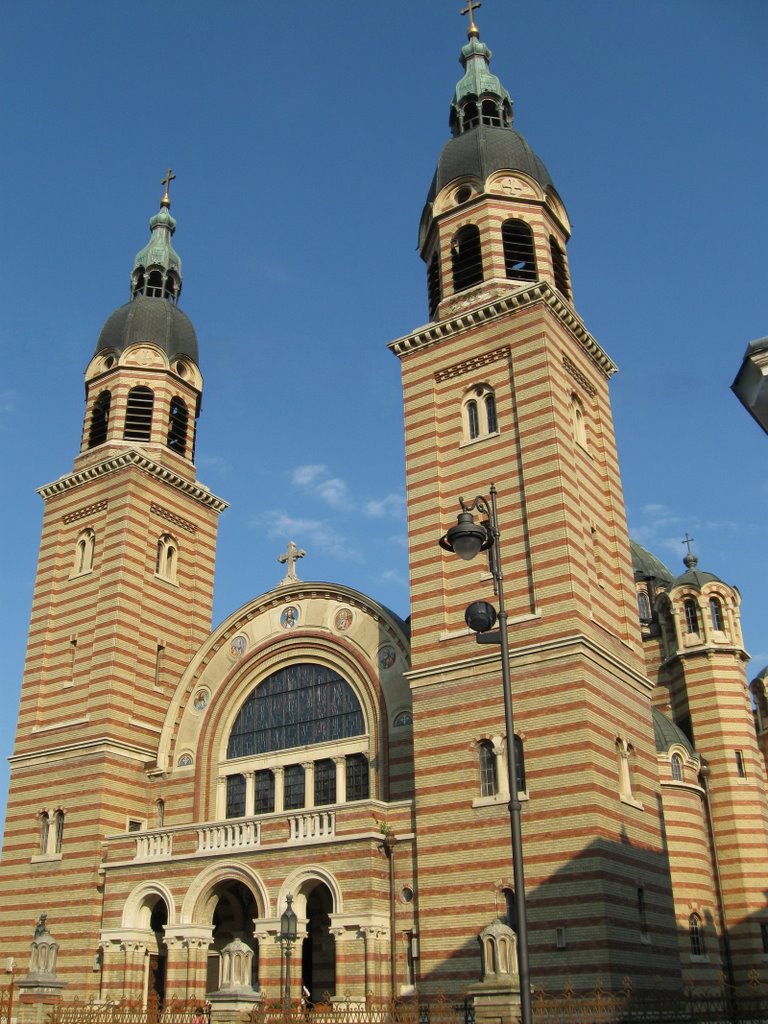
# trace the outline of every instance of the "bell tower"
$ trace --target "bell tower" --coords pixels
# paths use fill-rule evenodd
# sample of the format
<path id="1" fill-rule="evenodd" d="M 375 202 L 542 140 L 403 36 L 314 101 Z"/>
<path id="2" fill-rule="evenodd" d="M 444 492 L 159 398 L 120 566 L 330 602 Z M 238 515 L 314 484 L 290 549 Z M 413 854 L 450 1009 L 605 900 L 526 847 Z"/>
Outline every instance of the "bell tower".
<path id="1" fill-rule="evenodd" d="M 679 978 L 668 865 L 664 848 L 648 682 L 641 652 L 626 525 L 608 388 L 615 364 L 581 321 L 574 304 L 566 248 L 571 231 L 566 209 L 544 164 L 513 125 L 513 100 L 490 67 L 491 55 L 470 12 L 468 38 L 459 55 L 463 71 L 450 106 L 451 137 L 440 155 L 419 227 L 419 249 L 427 268 L 429 323 L 389 345 L 401 362 L 404 405 L 412 631 L 412 672 L 419 882 L 420 983 L 427 992 L 476 975 L 475 938 L 497 914 L 515 920 L 505 763 L 510 742 L 516 744 L 525 864 L 532 982 L 550 988 L 578 975 L 580 987 L 620 987 L 622 976 L 658 978 L 672 987 Z M 492 482 L 497 489 L 516 737 L 505 736 L 499 648 L 477 645 L 463 618 L 472 601 L 493 599 L 491 576 L 481 558 L 465 563 L 438 549 L 438 539 L 456 520 L 460 499 L 486 495 Z"/>
<path id="2" fill-rule="evenodd" d="M 63 949 L 79 951 L 79 970 L 93 962 L 99 950 L 84 947 L 78 936 L 98 934 L 103 895 L 97 870 L 101 837 L 154 824 L 147 784 L 155 759 L 160 730 L 173 687 L 195 649 L 210 631 L 217 521 L 226 504 L 196 479 L 194 460 L 195 433 L 203 386 L 195 330 L 177 303 L 182 289 L 181 262 L 171 242 L 177 224 L 170 212 L 169 171 L 159 210 L 150 220 L 151 238 L 133 262 L 130 300 L 107 318 L 85 372 L 86 407 L 80 445 L 72 471 L 40 489 L 45 508 L 11 777 L 2 864 L 6 921 L 17 926 L 17 947 L 6 955 L 25 956 L 30 922 L 46 911 Z M 60 959 L 60 978 L 75 968 L 71 956 Z M 172 819 L 174 802 L 168 799 L 166 815 Z"/>

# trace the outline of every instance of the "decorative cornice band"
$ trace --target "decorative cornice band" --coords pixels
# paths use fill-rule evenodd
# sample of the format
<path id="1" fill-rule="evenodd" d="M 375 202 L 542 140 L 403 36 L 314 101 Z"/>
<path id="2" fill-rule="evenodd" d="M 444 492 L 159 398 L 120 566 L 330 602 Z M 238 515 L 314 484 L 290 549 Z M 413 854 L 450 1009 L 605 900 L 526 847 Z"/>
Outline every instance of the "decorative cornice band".
<path id="1" fill-rule="evenodd" d="M 596 396 L 597 392 L 595 388 L 585 375 L 579 370 L 567 355 L 563 355 L 563 365 L 565 369 L 584 390 L 593 398 Z"/>
<path id="2" fill-rule="evenodd" d="M 87 516 L 93 515 L 106 509 L 108 506 L 106 499 L 98 502 L 82 508 L 66 515 L 62 517 L 62 523 L 67 524 L 77 521 Z"/>
<path id="3" fill-rule="evenodd" d="M 522 289 L 449 319 L 430 324 L 392 342 L 388 346 L 397 356 L 401 357 L 419 349 L 428 347 L 467 330 L 495 320 L 513 311 L 541 302 L 547 305 L 605 376 L 609 378 L 617 371 L 617 367 L 558 293 L 545 281 L 539 281 L 527 288 Z"/>
<path id="4" fill-rule="evenodd" d="M 504 346 L 490 352 L 470 358 L 439 371 L 435 375 L 435 379 L 438 383 L 470 372 L 500 360 L 509 358 L 510 346 Z"/>
<path id="5" fill-rule="evenodd" d="M 126 468 L 134 467 L 163 482 L 179 490 L 200 503 L 218 513 L 229 507 L 227 502 L 219 498 L 204 486 L 184 479 L 176 473 L 135 450 L 130 450 L 116 456 L 110 457 L 77 473 L 62 477 L 50 484 L 38 489 L 37 493 L 45 500 L 62 493 L 74 487 L 100 478 Z"/>

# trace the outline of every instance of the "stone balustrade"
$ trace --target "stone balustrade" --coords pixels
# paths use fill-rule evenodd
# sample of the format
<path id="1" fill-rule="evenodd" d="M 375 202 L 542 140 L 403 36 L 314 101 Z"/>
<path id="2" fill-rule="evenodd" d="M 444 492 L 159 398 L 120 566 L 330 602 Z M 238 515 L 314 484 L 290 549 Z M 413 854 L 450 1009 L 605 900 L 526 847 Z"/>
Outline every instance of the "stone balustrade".
<path id="1" fill-rule="evenodd" d="M 289 829 L 289 842 L 298 842 L 335 837 L 335 825 L 336 817 L 333 811 L 312 811 L 288 817 Z"/>

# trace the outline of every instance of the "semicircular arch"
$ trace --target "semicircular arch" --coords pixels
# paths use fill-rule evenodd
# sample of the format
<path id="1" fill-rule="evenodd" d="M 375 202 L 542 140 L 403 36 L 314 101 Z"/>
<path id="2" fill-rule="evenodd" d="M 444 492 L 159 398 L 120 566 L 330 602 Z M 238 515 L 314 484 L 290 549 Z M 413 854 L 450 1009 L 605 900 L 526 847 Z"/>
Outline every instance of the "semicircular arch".
<path id="1" fill-rule="evenodd" d="M 217 899 L 216 889 L 229 882 L 240 882 L 252 893 L 258 909 L 258 917 L 263 918 L 268 916 L 269 901 L 266 889 L 259 875 L 243 864 L 235 861 L 224 861 L 211 865 L 200 872 L 191 883 L 184 898 L 181 909 L 181 924 L 211 924 Z"/>
<path id="2" fill-rule="evenodd" d="M 285 907 L 287 894 L 292 894 L 294 899 L 294 908 L 301 918 L 306 916 L 306 898 L 315 884 L 320 883 L 324 884 L 331 894 L 333 906 L 331 912 L 335 915 L 343 913 L 343 900 L 341 888 L 334 874 L 326 868 L 317 864 L 309 864 L 293 870 L 285 879 L 280 888 L 277 899 L 277 909 Z"/>
<path id="3" fill-rule="evenodd" d="M 132 929 L 149 928 L 153 904 L 157 899 L 161 899 L 165 902 L 168 913 L 167 925 L 174 925 L 176 921 L 176 911 L 174 899 L 169 889 L 162 883 L 158 881 L 150 880 L 141 883 L 133 889 L 124 903 L 122 918 L 122 927 Z"/>

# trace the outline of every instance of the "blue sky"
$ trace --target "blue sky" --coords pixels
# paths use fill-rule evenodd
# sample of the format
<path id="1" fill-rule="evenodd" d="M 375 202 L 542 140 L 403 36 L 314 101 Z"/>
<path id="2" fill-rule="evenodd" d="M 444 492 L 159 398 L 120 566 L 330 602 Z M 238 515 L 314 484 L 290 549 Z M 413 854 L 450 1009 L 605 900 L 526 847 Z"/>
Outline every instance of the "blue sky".
<path id="1" fill-rule="evenodd" d="M 10 755 L 43 505 L 34 489 L 69 471 L 79 442 L 83 407 L 82 375 L 106 316 L 126 300 L 133 255 L 145 244 L 166 167 L 174 167 L 173 210 L 185 278 L 181 304 L 197 328 L 206 385 L 198 448 L 198 476 L 232 505 L 221 521 L 215 621 L 278 582 L 284 570 L 275 560 L 291 537 L 308 551 L 298 570 L 302 578 L 346 582 L 407 615 L 402 426 L 398 363 L 385 344 L 427 320 L 425 274 L 414 245 L 420 214 L 440 148 L 448 140 L 448 111 L 466 28 L 459 0 L 415 0 L 409 5 L 356 0 L 279 2 L 169 0 L 165 4 L 28 0 L 3 10 L 0 206 L 6 246 L 0 285 L 0 449 L 5 483 L 3 596 L 0 755 Z M 577 311 L 621 369 L 611 387 L 631 533 L 675 569 L 682 568 L 683 534 L 692 534 L 701 567 L 740 587 L 752 674 L 768 663 L 765 525 L 768 498 L 768 440 L 728 390 L 748 342 L 767 333 L 765 280 L 768 5 L 761 0 L 542 0 L 533 7 L 504 0 L 484 0 L 477 22 L 494 55 L 493 68 L 515 100 L 515 124 L 546 164 L 571 215 L 569 257 Z"/>

